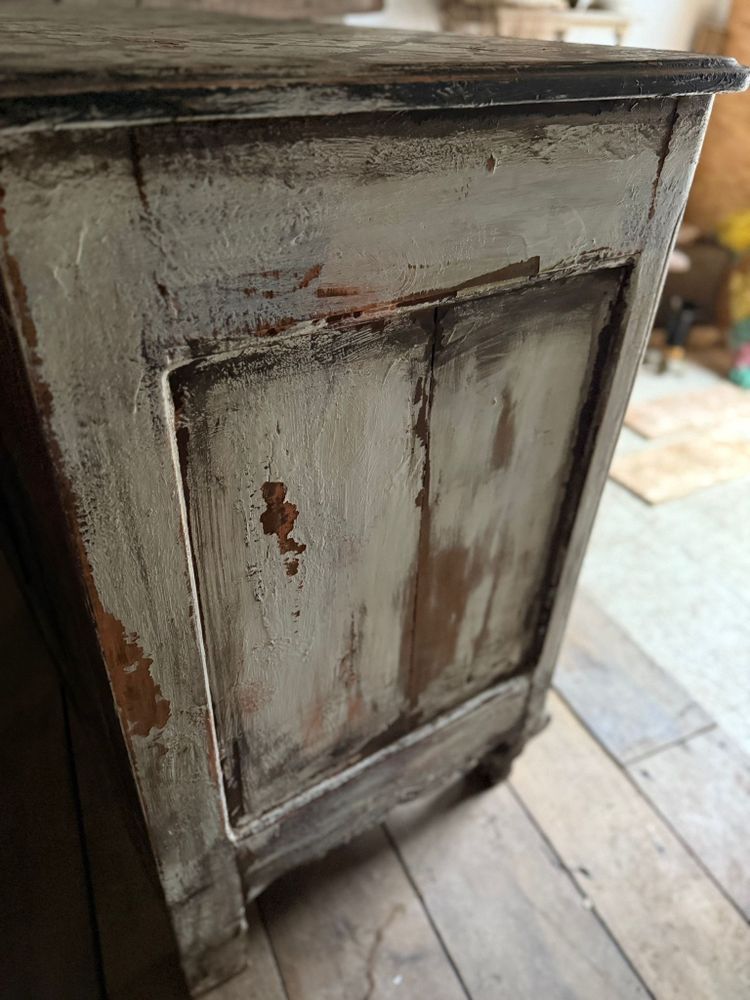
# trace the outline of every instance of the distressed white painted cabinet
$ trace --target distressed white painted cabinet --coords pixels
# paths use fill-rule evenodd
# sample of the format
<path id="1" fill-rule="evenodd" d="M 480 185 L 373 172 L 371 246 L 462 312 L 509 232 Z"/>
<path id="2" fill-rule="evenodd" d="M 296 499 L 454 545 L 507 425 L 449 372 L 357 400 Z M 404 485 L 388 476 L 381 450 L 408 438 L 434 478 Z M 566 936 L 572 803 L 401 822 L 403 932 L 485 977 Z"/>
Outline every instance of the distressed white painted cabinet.
<path id="1" fill-rule="evenodd" d="M 715 92 L 744 88 L 746 73 L 730 60 L 672 54 L 354 31 L 141 11 L 74 14 L 7 14 L 0 35 L 0 136 L 3 327 L 3 521 L 77 709 L 114 768 L 124 764 L 126 809 L 143 823 L 193 993 L 236 973 L 244 962 L 244 904 L 276 875 L 376 822 L 395 802 L 480 763 L 497 778 L 539 724 L 573 586 Z"/>

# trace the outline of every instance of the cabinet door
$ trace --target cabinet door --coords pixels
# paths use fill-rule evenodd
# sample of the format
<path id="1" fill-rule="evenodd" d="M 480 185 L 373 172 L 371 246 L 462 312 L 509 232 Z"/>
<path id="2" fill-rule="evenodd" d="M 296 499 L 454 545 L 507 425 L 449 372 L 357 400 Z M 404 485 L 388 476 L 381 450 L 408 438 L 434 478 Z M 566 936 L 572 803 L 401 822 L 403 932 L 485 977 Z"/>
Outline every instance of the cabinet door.
<path id="1" fill-rule="evenodd" d="M 620 298 L 626 271 L 615 269 L 544 282 L 449 307 L 439 319 L 429 395 L 429 429 L 413 659 L 408 702 L 421 721 L 458 703 L 503 676 L 534 668 L 556 583 L 560 551 L 564 550 L 588 462 L 597 409 L 621 335 Z"/>
<path id="2" fill-rule="evenodd" d="M 403 674 L 409 665 L 420 510 L 416 503 L 423 477 L 424 452 L 418 425 L 422 385 L 429 371 L 432 309 L 425 329 L 415 316 L 350 329 L 294 335 L 288 341 L 266 344 L 234 359 L 186 366 L 173 378 L 184 481 L 213 700 L 231 818 L 256 817 L 359 754 L 398 720 L 403 711 Z"/>

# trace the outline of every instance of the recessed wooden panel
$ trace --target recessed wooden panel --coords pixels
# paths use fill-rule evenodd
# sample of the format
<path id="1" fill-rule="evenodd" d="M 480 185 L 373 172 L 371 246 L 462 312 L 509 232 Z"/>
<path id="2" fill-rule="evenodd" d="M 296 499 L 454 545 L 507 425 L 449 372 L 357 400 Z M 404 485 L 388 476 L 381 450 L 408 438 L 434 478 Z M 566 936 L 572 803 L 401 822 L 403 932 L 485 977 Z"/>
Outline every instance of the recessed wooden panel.
<path id="1" fill-rule="evenodd" d="M 616 307 L 625 271 L 614 269 L 545 283 L 451 307 L 440 320 L 429 398 L 430 417 L 413 663 L 410 677 L 409 702 L 423 719 L 454 705 L 502 675 L 533 667 L 547 599 L 554 584 L 556 546 L 564 544 L 566 510 L 575 509 L 588 458 L 587 445 L 596 411 L 586 404 L 590 395 L 605 389 L 608 352 L 614 349 L 620 333 Z"/>
<path id="2" fill-rule="evenodd" d="M 429 369 L 430 331 L 414 319 L 399 319 L 337 334 L 300 335 L 229 361 L 184 368 L 175 386 L 184 478 L 214 704 L 230 812 L 234 821 L 268 810 L 313 779 L 337 769 L 392 725 L 402 713 L 401 673 L 408 664 L 420 512 L 416 499 L 421 488 L 424 451 L 418 432 L 421 385 Z"/>
<path id="3" fill-rule="evenodd" d="M 197 362 L 173 375 L 179 445 L 218 734 L 231 818 L 242 826 L 317 781 L 482 690 L 503 675 L 533 668 L 546 595 L 554 585 L 555 549 L 566 511 L 578 498 L 572 472 L 575 454 L 579 483 L 587 458 L 580 425 L 593 418 L 585 403 L 619 330 L 613 317 L 624 271 L 613 269 L 502 292 L 449 308 L 325 332 L 301 332 L 235 357 Z"/>

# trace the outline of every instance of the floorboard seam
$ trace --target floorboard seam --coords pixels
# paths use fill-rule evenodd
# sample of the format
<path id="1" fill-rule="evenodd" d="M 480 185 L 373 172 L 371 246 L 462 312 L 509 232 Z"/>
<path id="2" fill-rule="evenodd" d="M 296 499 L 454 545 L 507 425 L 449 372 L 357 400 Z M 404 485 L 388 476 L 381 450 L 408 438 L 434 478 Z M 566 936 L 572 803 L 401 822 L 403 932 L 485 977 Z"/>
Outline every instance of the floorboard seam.
<path id="1" fill-rule="evenodd" d="M 562 871 L 565 873 L 575 890 L 581 898 L 591 904 L 590 911 L 607 936 L 650 1000 L 657 1000 L 656 996 L 649 987 L 635 964 L 587 894 L 584 890 L 573 872 L 560 855 L 544 829 L 540 825 L 528 807 L 510 779 L 507 784 L 510 792 L 524 814 L 536 830 Z"/>
<path id="2" fill-rule="evenodd" d="M 289 1000 L 291 1000 L 289 991 L 281 967 L 275 945 L 274 940 L 267 923 L 262 905 L 259 900 L 256 900 L 254 905 L 256 906 L 259 922 L 262 929 L 265 934 L 284 995 Z"/>
<path id="3" fill-rule="evenodd" d="M 630 758 L 623 758 L 621 762 L 618 758 L 614 757 L 625 769 L 638 765 L 663 752 L 685 744 L 696 737 L 712 731 L 718 729 L 718 724 L 712 721 L 688 733 L 638 754 Z M 558 696 L 563 697 L 562 693 L 556 688 Z"/>
<path id="4" fill-rule="evenodd" d="M 418 900 L 428 922 L 443 952 L 457 979 L 462 991 L 468 1000 L 472 1000 L 471 994 L 441 932 L 438 927 L 429 909 L 421 891 L 414 878 L 400 850 L 397 842 L 386 822 L 382 827 L 386 837 L 408 881 Z"/>
<path id="5" fill-rule="evenodd" d="M 630 785 L 641 798 L 655 816 L 661 821 L 696 864 L 699 869 L 717 890 L 724 899 L 739 915 L 746 924 L 750 923 L 747 916 L 742 909 L 708 868 L 700 857 L 689 844 L 667 816 L 661 811 L 657 805 L 634 780 L 629 770 L 629 765 L 622 764 L 599 740 L 584 718 L 580 716 L 572 704 L 559 693 L 556 694 L 605 755 L 610 759 L 626 778 Z"/>

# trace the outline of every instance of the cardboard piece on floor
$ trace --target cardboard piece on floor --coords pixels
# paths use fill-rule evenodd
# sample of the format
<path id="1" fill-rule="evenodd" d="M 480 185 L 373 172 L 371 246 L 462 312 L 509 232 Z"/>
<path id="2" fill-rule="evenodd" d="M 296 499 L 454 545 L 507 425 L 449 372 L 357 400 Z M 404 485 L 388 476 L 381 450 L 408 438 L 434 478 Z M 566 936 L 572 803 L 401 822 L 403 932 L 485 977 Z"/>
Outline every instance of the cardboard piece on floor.
<path id="1" fill-rule="evenodd" d="M 750 474 L 750 422 L 730 426 L 668 444 L 625 455 L 615 459 L 610 471 L 610 477 L 650 504 L 657 504 L 689 495 L 696 491 Z"/>
<path id="2" fill-rule="evenodd" d="M 708 429 L 737 419 L 750 417 L 750 393 L 726 382 L 708 388 L 676 394 L 631 404 L 626 412 L 625 425 L 644 437 L 651 439 L 679 432 Z"/>

